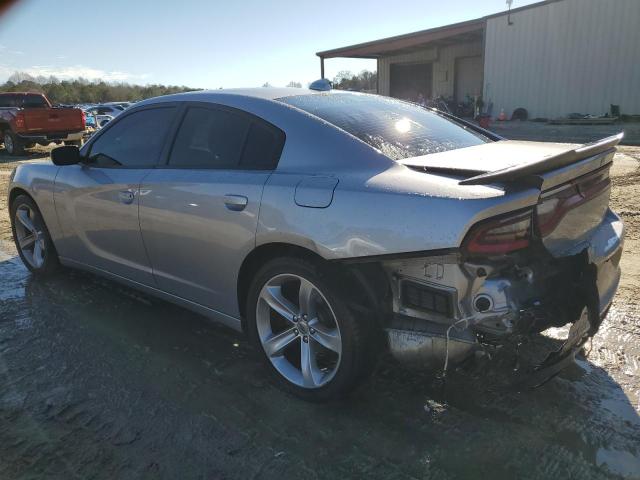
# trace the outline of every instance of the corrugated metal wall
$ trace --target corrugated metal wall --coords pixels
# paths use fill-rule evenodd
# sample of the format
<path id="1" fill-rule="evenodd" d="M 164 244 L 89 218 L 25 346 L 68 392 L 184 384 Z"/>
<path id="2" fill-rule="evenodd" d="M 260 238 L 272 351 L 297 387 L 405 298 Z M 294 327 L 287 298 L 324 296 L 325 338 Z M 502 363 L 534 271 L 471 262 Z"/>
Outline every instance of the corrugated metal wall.
<path id="1" fill-rule="evenodd" d="M 392 63 L 433 63 L 432 73 L 433 77 L 433 96 L 441 95 L 447 97 L 453 95 L 454 91 L 454 72 L 455 58 L 460 57 L 482 55 L 482 42 L 471 42 L 437 48 L 430 48 L 407 54 L 385 57 L 379 59 L 379 75 L 378 82 L 379 93 L 383 95 L 390 95 L 390 67 Z"/>
<path id="2" fill-rule="evenodd" d="M 525 107 L 529 112 L 530 118 L 537 117 L 554 118 L 574 112 L 602 114 L 610 110 L 610 104 L 619 104 L 623 113 L 640 115 L 640 0 L 565 0 L 515 13 L 511 17 L 513 25 L 507 25 L 507 15 L 488 19 L 485 40 L 484 99 L 493 102 L 494 116 L 503 108 L 508 115 L 517 107 Z"/>

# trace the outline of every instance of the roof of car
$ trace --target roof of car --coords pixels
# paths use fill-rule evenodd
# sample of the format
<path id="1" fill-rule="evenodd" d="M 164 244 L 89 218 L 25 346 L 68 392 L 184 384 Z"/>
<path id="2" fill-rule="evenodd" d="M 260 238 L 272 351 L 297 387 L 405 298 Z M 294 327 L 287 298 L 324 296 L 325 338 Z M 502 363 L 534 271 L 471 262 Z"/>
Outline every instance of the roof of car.
<path id="1" fill-rule="evenodd" d="M 325 92 L 302 88 L 286 87 L 282 88 L 274 87 L 259 87 L 255 88 L 247 88 L 229 89 L 207 90 L 194 91 L 168 95 L 144 100 L 135 105 L 141 105 L 166 101 L 185 100 L 197 100 L 203 98 L 210 99 L 217 96 L 231 96 L 253 98 L 267 100 L 274 100 L 285 97 L 317 94 Z"/>

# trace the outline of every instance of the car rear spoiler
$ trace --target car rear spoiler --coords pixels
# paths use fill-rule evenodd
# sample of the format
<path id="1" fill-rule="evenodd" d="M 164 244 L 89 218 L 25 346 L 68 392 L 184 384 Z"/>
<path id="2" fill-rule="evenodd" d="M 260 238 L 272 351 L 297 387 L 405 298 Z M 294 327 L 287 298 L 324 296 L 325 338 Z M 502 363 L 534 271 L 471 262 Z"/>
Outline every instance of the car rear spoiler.
<path id="1" fill-rule="evenodd" d="M 531 176 L 541 174 L 553 170 L 561 168 L 593 156 L 604 153 L 613 152 L 616 146 L 624 136 L 623 131 L 621 133 L 590 143 L 581 146 L 531 163 L 513 166 L 499 170 L 485 173 L 462 180 L 458 182 L 461 185 L 485 185 L 497 182 L 513 182 L 523 180 Z"/>

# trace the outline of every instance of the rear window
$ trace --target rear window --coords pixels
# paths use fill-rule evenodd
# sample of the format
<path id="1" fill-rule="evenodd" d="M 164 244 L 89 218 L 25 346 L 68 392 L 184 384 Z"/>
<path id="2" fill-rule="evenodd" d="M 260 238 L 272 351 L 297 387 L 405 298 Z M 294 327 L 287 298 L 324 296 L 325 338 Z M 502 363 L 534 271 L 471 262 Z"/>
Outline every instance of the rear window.
<path id="1" fill-rule="evenodd" d="M 40 95 L 26 95 L 18 94 L 16 95 L 6 94 L 4 95 L 0 95 L 0 107 L 23 108 L 46 108 L 48 105 L 44 98 Z"/>
<path id="2" fill-rule="evenodd" d="M 346 131 L 395 160 L 430 154 L 487 143 L 489 139 L 475 132 L 469 130 L 420 106 L 386 97 L 355 94 L 328 93 L 322 94 L 305 95 L 280 98 L 281 102 L 291 105 L 316 116 Z"/>
<path id="3" fill-rule="evenodd" d="M 0 95 L 0 108 L 9 108 L 16 107 L 18 106 L 17 102 L 18 96 L 16 95 Z"/>

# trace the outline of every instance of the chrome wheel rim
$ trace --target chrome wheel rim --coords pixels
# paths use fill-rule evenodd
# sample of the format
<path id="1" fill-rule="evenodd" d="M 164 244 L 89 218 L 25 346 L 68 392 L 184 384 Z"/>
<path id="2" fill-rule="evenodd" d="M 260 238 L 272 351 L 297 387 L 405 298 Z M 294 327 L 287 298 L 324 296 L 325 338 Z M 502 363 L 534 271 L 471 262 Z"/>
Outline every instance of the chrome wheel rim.
<path id="1" fill-rule="evenodd" d="M 342 350 L 342 345 L 339 325 L 334 312 L 326 298 L 314 284 L 302 277 L 292 274 L 280 274 L 271 278 L 261 289 L 256 309 L 256 316 L 258 335 L 265 353 L 276 370 L 291 383 L 304 388 L 312 389 L 321 387 L 331 381 L 339 368 Z"/>
<path id="2" fill-rule="evenodd" d="M 12 138 L 9 134 L 5 134 L 4 137 L 4 141 L 5 149 L 6 149 L 8 153 L 13 153 L 13 142 Z"/>
<path id="3" fill-rule="evenodd" d="M 40 268 L 44 263 L 46 251 L 46 243 L 38 214 L 31 208 L 27 205 L 23 204 L 16 209 L 14 225 L 15 225 L 16 239 L 17 245 L 27 262 L 34 268 Z"/>

